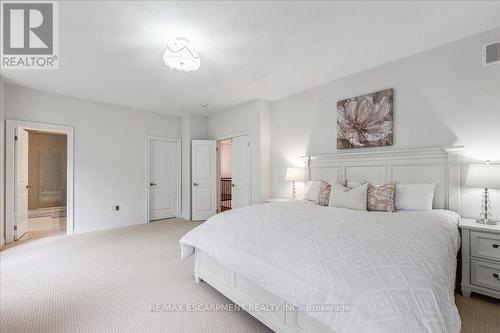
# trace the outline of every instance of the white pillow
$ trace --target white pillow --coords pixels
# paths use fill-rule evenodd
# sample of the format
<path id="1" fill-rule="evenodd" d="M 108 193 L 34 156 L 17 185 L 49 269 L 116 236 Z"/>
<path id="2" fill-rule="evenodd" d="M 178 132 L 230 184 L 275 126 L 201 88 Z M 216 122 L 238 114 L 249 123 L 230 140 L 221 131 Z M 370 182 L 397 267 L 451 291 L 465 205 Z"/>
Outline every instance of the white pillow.
<path id="1" fill-rule="evenodd" d="M 348 188 L 351 189 L 358 187 L 367 182 L 359 183 L 361 182 L 348 182 L 347 185 Z"/>
<path id="2" fill-rule="evenodd" d="M 437 184 L 397 184 L 396 187 L 395 202 L 395 206 L 396 210 L 421 211 L 425 211 L 432 210 L 434 194 Z"/>
<path id="3" fill-rule="evenodd" d="M 347 208 L 355 210 L 367 210 L 367 190 L 368 184 L 366 183 L 352 189 L 346 187 L 339 184 L 333 184 L 332 193 L 330 199 L 330 206 L 337 207 Z"/>
<path id="4" fill-rule="evenodd" d="M 308 181 L 305 193 L 303 199 L 304 200 L 316 202 L 318 198 L 318 196 L 320 188 L 320 181 Z"/>

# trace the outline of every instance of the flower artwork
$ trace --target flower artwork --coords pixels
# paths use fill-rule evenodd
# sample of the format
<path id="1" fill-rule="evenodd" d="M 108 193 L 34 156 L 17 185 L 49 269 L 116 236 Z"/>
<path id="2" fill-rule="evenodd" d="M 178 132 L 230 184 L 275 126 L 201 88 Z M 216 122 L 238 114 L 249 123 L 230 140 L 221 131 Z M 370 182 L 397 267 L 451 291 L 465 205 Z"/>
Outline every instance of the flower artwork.
<path id="1" fill-rule="evenodd" d="M 340 149 L 366 147 L 393 145 L 393 89 L 387 89 L 381 91 L 342 100 L 337 102 L 337 148 Z"/>

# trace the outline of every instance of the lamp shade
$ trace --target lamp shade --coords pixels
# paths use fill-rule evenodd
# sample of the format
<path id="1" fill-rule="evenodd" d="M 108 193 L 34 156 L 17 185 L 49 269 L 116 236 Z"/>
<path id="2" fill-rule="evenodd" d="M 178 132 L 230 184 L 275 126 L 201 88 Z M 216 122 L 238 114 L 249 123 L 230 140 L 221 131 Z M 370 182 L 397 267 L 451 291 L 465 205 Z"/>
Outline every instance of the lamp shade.
<path id="1" fill-rule="evenodd" d="M 469 187 L 481 188 L 496 189 L 500 189 L 500 164 L 470 164 L 469 167 L 466 180 L 466 186 Z"/>
<path id="2" fill-rule="evenodd" d="M 304 181 L 305 176 L 304 169 L 305 168 L 293 167 L 288 167 L 286 173 L 286 180 L 289 181 Z"/>

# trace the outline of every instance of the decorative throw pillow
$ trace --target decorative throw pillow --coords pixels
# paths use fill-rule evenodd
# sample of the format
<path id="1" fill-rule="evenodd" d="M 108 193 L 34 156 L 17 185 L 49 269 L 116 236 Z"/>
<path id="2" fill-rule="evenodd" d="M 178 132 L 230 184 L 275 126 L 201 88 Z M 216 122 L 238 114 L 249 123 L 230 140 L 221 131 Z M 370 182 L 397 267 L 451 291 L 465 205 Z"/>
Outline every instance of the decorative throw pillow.
<path id="1" fill-rule="evenodd" d="M 305 193 L 303 199 L 307 201 L 311 201 L 316 202 L 318 198 L 318 195 L 320 190 L 320 186 L 321 182 L 319 181 L 308 181 Z"/>
<path id="2" fill-rule="evenodd" d="M 357 210 L 367 210 L 367 192 L 368 184 L 364 184 L 359 186 L 352 189 L 350 189 L 346 186 L 334 184 L 331 203 L 330 201 L 330 206 L 337 207 L 347 208 Z"/>
<path id="3" fill-rule="evenodd" d="M 333 192 L 335 192 L 335 189 L 343 188 L 347 186 L 347 180 L 342 180 L 338 182 L 333 182 L 332 185 L 332 189 L 330 192 L 330 197 L 329 204 L 331 207 L 331 203 L 333 202 Z"/>
<path id="4" fill-rule="evenodd" d="M 348 182 L 346 186 L 350 189 L 353 189 L 362 185 L 368 182 L 364 181 L 361 181 L 363 182 Z"/>
<path id="5" fill-rule="evenodd" d="M 422 184 L 397 184 L 396 189 L 395 202 L 395 206 L 396 210 L 423 211 L 432 210 L 433 206 L 433 202 L 435 190 L 436 190 L 437 184 L 433 183 L 428 184 L 424 183 Z"/>
<path id="6" fill-rule="evenodd" d="M 369 211 L 376 211 L 395 212 L 395 205 L 394 201 L 396 189 L 396 184 L 393 182 L 387 184 L 381 185 L 374 185 L 370 184 L 368 185 L 367 202 L 367 207 Z"/>
<path id="7" fill-rule="evenodd" d="M 319 188 L 319 191 L 316 203 L 319 205 L 327 206 L 329 202 L 330 195 L 331 189 L 331 185 L 325 181 L 321 180 Z"/>

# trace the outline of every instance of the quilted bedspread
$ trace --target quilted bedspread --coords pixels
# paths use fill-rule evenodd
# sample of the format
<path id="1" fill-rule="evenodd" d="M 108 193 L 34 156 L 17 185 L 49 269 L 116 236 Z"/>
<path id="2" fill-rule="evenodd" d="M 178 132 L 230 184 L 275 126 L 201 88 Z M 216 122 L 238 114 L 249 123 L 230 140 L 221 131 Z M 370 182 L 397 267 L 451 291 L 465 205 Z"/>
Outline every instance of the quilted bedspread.
<path id="1" fill-rule="evenodd" d="M 456 257 L 460 242 L 458 227 L 459 215 L 442 209 L 424 212 L 398 212 L 394 213 L 353 211 L 346 209 L 320 206 L 302 201 L 289 202 L 264 204 L 232 210 L 214 216 L 182 237 L 180 241 L 182 258 L 192 255 L 197 247 L 229 269 L 245 277 L 256 284 L 295 305 L 336 332 L 460 332 L 460 319 L 454 300 Z M 326 309 L 317 305 L 332 305 Z"/>

